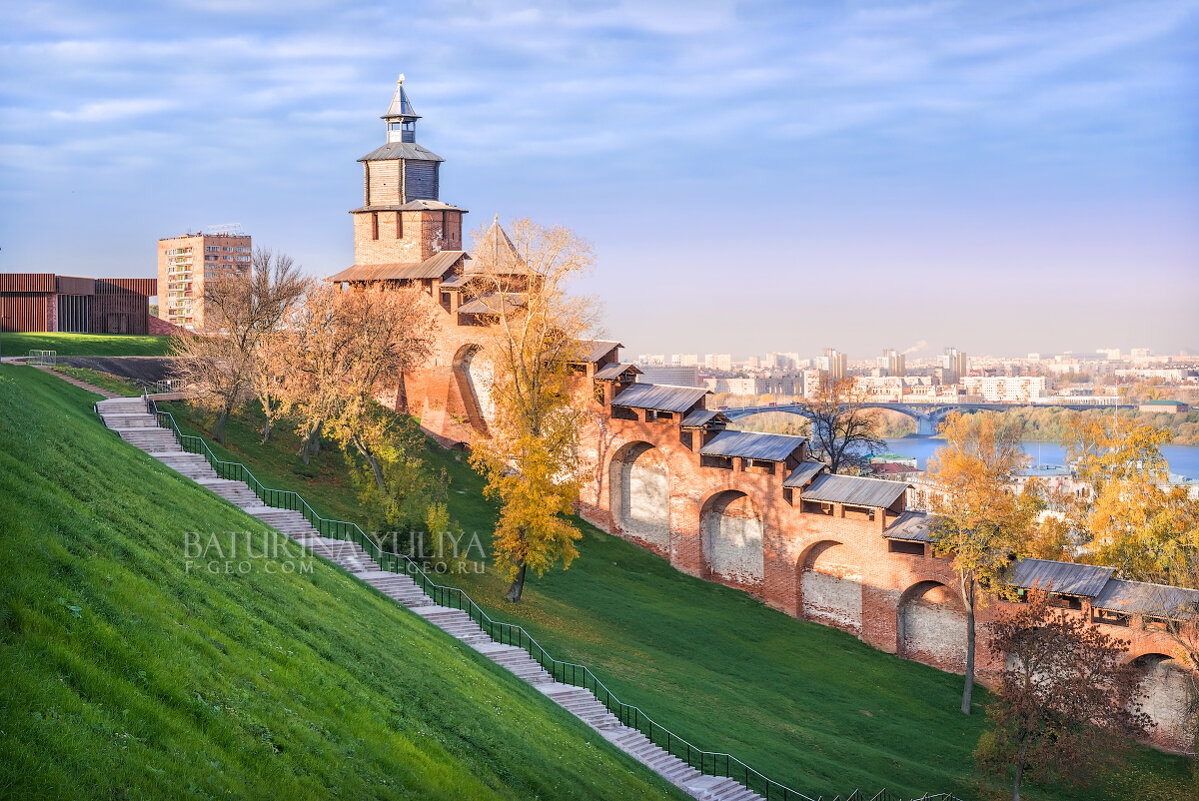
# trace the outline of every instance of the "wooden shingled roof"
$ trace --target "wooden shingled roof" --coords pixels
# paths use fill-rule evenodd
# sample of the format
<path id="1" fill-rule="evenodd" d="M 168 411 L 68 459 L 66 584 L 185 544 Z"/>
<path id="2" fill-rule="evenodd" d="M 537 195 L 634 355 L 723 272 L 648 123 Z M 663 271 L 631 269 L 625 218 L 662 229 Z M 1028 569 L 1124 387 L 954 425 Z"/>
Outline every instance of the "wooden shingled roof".
<path id="1" fill-rule="evenodd" d="M 422 262 L 414 263 L 389 263 L 369 265 L 354 265 L 326 279 L 331 282 L 410 280 L 441 278 L 463 259 L 466 255 L 464 251 L 441 251 Z"/>
<path id="2" fill-rule="evenodd" d="M 612 400 L 611 406 L 648 409 L 680 413 L 688 412 L 708 394 L 708 390 L 700 388 L 637 383 L 628 387 Z"/>
<path id="3" fill-rule="evenodd" d="M 726 431 L 719 434 L 700 448 L 699 453 L 703 455 L 745 458 L 764 461 L 784 462 L 801 449 L 807 441 L 805 437 L 777 434 L 770 434 L 742 431 Z"/>
<path id="4" fill-rule="evenodd" d="M 1020 560 L 1009 583 L 1016 587 L 1025 588 L 1037 587 L 1043 590 L 1074 596 L 1095 597 L 1101 592 L 1112 576 L 1115 568 L 1109 567 L 1028 558 Z"/>
<path id="5" fill-rule="evenodd" d="M 908 487 L 907 483 L 855 476 L 835 474 L 825 474 L 816 478 L 809 487 L 802 490 L 802 499 L 830 503 L 839 503 L 867 507 L 888 507 L 905 494 Z"/>

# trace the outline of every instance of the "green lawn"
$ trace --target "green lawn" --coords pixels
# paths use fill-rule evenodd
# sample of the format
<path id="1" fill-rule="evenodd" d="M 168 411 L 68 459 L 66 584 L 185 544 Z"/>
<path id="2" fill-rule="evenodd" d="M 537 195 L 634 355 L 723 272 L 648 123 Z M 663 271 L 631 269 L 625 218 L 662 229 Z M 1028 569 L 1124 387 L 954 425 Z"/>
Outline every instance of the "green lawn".
<path id="1" fill-rule="evenodd" d="M 534 689 L 334 566 L 317 560 L 310 575 L 282 574 L 284 559 L 255 555 L 248 572 L 186 571 L 185 530 L 215 537 L 230 558 L 231 532 L 261 530 L 261 524 L 121 441 L 90 413 L 96 397 L 32 367 L 0 368 L 0 663 L 4 669 L 0 698 L 0 797 L 25 799 L 402 798 L 615 799 L 683 797 Z"/>
<path id="2" fill-rule="evenodd" d="M 92 385 L 115 395 L 130 397 L 136 397 L 142 395 L 142 387 L 135 382 L 128 379 L 105 372 L 88 368 L 79 368 L 62 365 L 57 365 L 55 371 Z"/>
<path id="3" fill-rule="evenodd" d="M 28 332 L 10 333 L 0 334 L 0 350 L 3 356 L 26 356 L 31 349 L 54 350 L 60 356 L 156 356 L 169 355 L 169 337 L 163 336 L 82 334 L 54 332 Z"/>
<path id="4" fill-rule="evenodd" d="M 730 752 L 769 776 L 813 796 L 886 788 L 911 795 L 951 791 L 967 799 L 980 795 L 970 756 L 984 725 L 981 707 L 970 718 L 959 714 L 961 678 L 875 651 L 850 635 L 775 612 L 739 592 L 680 574 L 662 559 L 582 523 L 581 556 L 570 569 L 529 581 L 521 605 L 502 602 L 503 581 L 491 574 L 451 578 L 498 618 L 522 622 L 557 657 L 587 664 L 625 701 L 638 704 L 662 723 L 703 748 Z M 249 415 L 229 424 L 230 451 L 218 450 L 249 465 L 266 484 L 300 490 L 323 515 L 358 519 L 353 491 L 343 480 L 342 456 L 330 448 L 306 467 L 294 456 L 299 444 L 283 425 L 264 447 Z M 1086 790 L 1027 787 L 1028 799 L 1195 798 L 1186 759 L 1138 747 L 1127 767 Z M 490 536 L 495 508 L 481 497 L 481 484 L 460 453 L 432 447 L 429 456 L 451 476 L 451 511 L 467 531 Z M 187 429 L 206 435 L 205 422 L 181 404 L 169 405 Z"/>

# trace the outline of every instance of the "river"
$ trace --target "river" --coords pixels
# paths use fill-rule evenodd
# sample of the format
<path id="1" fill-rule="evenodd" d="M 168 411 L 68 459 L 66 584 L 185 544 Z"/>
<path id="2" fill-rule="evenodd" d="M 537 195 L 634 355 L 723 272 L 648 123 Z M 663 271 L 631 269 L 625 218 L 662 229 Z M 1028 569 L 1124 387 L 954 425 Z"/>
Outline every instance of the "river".
<path id="1" fill-rule="evenodd" d="M 943 445 L 944 441 L 940 438 L 918 437 L 886 440 L 888 451 L 894 453 L 916 458 L 919 469 L 925 469 L 929 458 Z M 1166 445 L 1160 449 L 1170 465 L 1171 473 L 1181 475 L 1191 479 L 1199 479 L 1199 446 Z M 1023 446 L 1025 451 L 1032 459 L 1032 465 L 1053 464 L 1061 465 L 1066 462 L 1064 447 L 1058 443 L 1044 442 L 1026 442 Z"/>

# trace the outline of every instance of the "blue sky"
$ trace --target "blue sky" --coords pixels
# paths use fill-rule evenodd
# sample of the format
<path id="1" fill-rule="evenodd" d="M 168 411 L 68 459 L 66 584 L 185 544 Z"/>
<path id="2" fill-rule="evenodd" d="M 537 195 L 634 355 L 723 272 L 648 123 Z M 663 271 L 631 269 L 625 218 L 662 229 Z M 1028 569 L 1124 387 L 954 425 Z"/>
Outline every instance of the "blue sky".
<path id="1" fill-rule="evenodd" d="M 105 3 L 29 1 L 0 11 L 0 270 L 93 275 L 152 275 L 157 238 L 217 223 L 240 222 L 258 243 L 287 251 L 316 275 L 337 271 L 353 261 L 349 209 L 361 204 L 361 156 L 383 141 L 383 113 L 400 71 L 419 114 L 418 141 L 443 156 L 442 199 L 467 208 L 472 229 L 497 214 L 567 224 L 596 244 L 597 268 L 581 288 L 604 301 L 607 332 L 637 352 L 814 352 L 832 345 L 859 359 L 917 343 L 1000 354 L 1145 346 L 1164 353 L 1199 347 L 1199 2 L 746 2 L 433 3 L 216 0 Z"/>

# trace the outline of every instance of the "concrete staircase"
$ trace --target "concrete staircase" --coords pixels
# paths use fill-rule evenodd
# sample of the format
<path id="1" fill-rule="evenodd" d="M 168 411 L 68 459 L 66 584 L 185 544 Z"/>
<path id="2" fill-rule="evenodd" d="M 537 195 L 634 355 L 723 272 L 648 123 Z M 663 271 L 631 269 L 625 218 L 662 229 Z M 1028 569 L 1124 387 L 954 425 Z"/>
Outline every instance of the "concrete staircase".
<path id="1" fill-rule="evenodd" d="M 97 410 L 105 424 L 125 440 L 294 540 L 297 544 L 334 563 L 501 666 L 509 670 L 596 730 L 601 736 L 695 798 L 704 801 L 762 801 L 762 797 L 732 779 L 705 775 L 650 741 L 642 732 L 622 724 L 589 690 L 555 681 L 523 648 L 496 642 L 464 611 L 434 604 L 409 575 L 382 570 L 357 543 L 322 537 L 300 512 L 265 506 L 245 483 L 220 478 L 202 456 L 184 453 L 170 430 L 158 427 L 156 418 L 147 412 L 143 399 L 116 398 L 97 402 Z"/>

